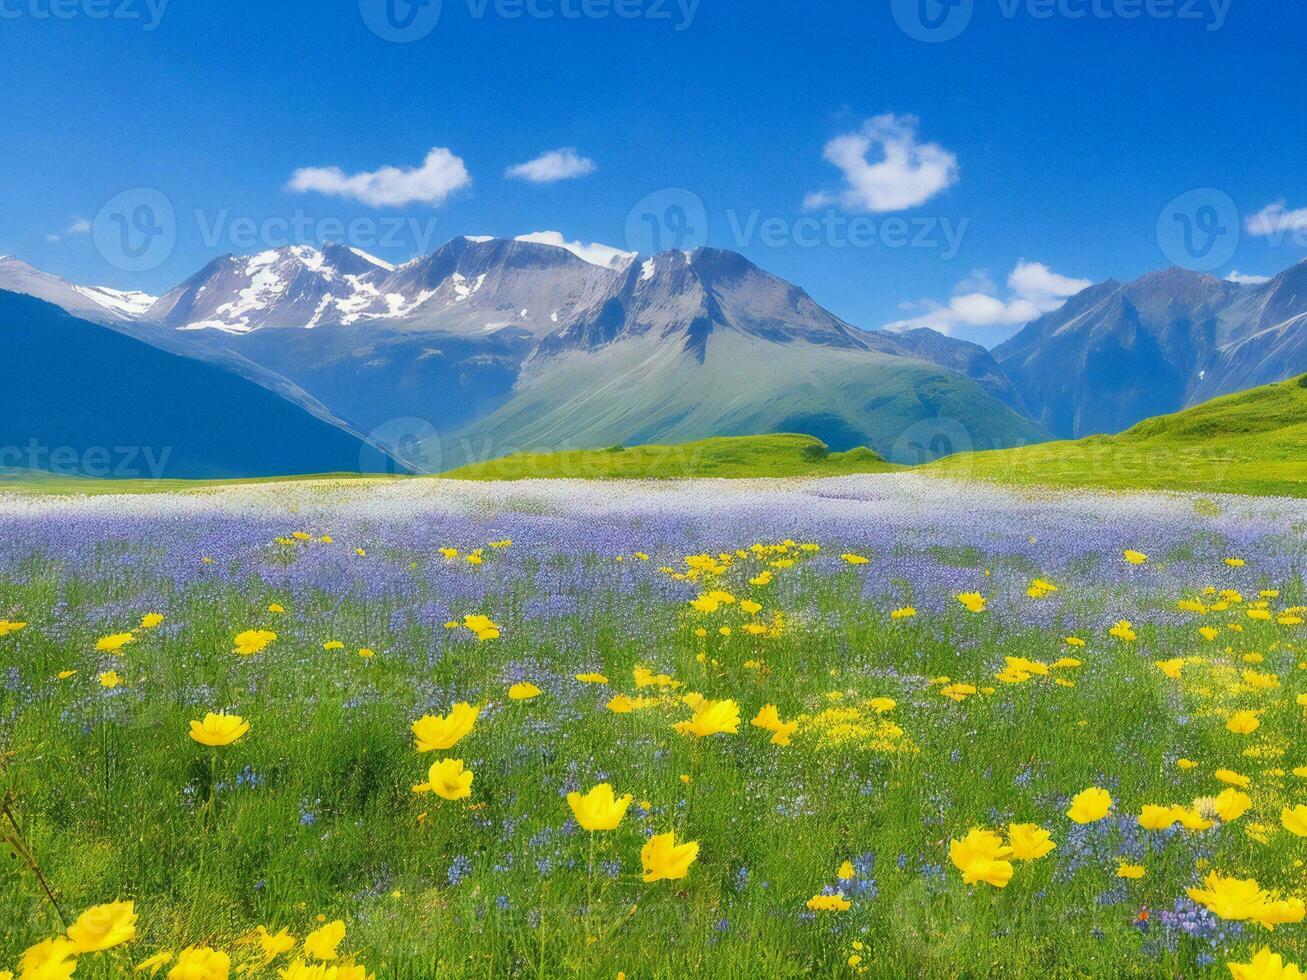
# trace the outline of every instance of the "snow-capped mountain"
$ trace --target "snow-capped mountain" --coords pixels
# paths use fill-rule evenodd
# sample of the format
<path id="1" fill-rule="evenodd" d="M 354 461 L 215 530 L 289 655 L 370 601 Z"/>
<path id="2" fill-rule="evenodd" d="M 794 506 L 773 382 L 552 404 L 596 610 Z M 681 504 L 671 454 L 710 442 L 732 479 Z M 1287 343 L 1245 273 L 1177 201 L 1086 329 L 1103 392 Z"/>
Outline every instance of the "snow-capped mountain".
<path id="1" fill-rule="evenodd" d="M 1265 283 L 1237 283 L 1177 268 L 1153 272 L 1125 285 L 1110 279 L 1073 297 L 1061 308 L 1033 322 L 992 352 L 1018 389 L 1033 418 L 1061 437 L 1120 432 L 1147 417 L 1175 412 L 1215 397 L 1288 378 L 1307 371 L 1307 263 L 1306 259 Z"/>
<path id="2" fill-rule="evenodd" d="M 986 351 L 934 333 L 930 338 L 859 330 L 827 312 L 802 290 L 733 253 L 709 248 L 644 257 L 590 250 L 588 260 L 567 247 L 536 241 L 460 238 L 397 268 L 345 246 L 295 247 L 217 259 L 140 312 L 116 314 L 114 328 L 167 350 L 220 365 L 274 390 L 317 415 L 327 414 L 389 445 L 418 442 L 439 445 L 438 460 L 424 450 L 423 469 L 504 452 L 528 438 L 541 447 L 578 439 L 612 442 L 787 430 L 817 433 L 839 450 L 863 442 L 890 453 L 910 426 L 941 415 L 960 420 L 953 428 L 966 433 L 959 447 L 1008 445 L 1044 438 L 1043 431 L 1011 411 L 1020 402 Z M 927 455 L 949 450 L 949 440 L 911 437 L 905 445 L 929 445 Z"/>
<path id="3" fill-rule="evenodd" d="M 395 268 L 359 250 L 337 245 L 325 245 L 321 250 L 307 246 L 281 248 L 243 257 L 228 255 L 215 259 L 194 276 L 160 298 L 146 313 L 147 319 L 178 330 L 214 329 L 232 333 L 245 333 L 265 327 L 291 327 L 310 328 L 325 323 L 353 323 L 381 300 L 379 286 Z"/>
<path id="4" fill-rule="evenodd" d="M 12 256 L 0 256 L 0 289 L 36 297 L 56 305 L 81 318 L 101 323 L 110 323 L 141 320 L 149 309 L 157 302 L 157 298 L 141 292 L 131 292 L 93 286 L 81 286 L 37 269 Z"/>

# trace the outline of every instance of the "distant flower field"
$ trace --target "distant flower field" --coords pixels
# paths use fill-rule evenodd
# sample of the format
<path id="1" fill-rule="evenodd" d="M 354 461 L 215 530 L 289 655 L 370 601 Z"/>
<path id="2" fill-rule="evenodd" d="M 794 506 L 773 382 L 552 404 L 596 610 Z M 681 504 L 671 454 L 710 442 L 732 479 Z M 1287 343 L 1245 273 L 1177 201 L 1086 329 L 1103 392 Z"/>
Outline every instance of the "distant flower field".
<path id="1" fill-rule="evenodd" d="M 1307 505 L 1279 499 L 1064 495 L 1039 497 L 897 474 L 795 483 L 593 484 L 303 483 L 136 497 L 0 497 L 0 978 L 449 977 L 1117 976 L 1291 978 L 1307 963 L 1307 595 Z"/>

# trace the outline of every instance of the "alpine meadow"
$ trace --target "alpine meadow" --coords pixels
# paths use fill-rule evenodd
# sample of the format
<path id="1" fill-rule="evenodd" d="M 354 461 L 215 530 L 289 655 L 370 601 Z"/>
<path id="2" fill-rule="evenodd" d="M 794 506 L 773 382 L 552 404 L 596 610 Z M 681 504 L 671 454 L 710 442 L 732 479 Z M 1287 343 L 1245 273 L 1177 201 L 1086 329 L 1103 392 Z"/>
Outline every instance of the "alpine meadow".
<path id="1" fill-rule="evenodd" d="M 160 0 L 0 0 L 0 59 L 13 83 L 0 109 L 0 404 L 0 980 L 757 980 L 761 978 L 1305 980 L 1307 965 L 1307 179 L 1301 149 L 1307 7 L 1239 2 L 840 0 L 804 9 L 776 0 L 378 0 L 182 5 Z"/>

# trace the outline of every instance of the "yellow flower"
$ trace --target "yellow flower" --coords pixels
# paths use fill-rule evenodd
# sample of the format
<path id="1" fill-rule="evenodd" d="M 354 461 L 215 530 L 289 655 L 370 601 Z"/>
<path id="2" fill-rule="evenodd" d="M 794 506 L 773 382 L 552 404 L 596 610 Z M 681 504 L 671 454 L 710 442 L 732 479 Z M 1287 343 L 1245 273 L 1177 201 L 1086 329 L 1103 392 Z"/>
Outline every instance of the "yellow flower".
<path id="1" fill-rule="evenodd" d="M 769 731 L 775 731 L 782 723 L 778 713 L 777 705 L 769 703 L 763 706 L 752 720 L 750 725 Z"/>
<path id="2" fill-rule="evenodd" d="M 0 619 L 0 638 L 12 632 L 16 632 L 26 628 L 27 623 L 10 621 L 5 619 Z"/>
<path id="3" fill-rule="evenodd" d="M 295 937 L 285 928 L 274 934 L 270 933 L 264 926 L 260 925 L 255 932 L 255 940 L 259 943 L 264 959 L 265 964 L 270 962 L 277 957 L 292 950 L 296 943 Z"/>
<path id="4" fill-rule="evenodd" d="M 344 642 L 337 640 L 330 640 L 323 643 L 323 650 L 328 651 L 338 650 L 344 648 Z"/>
<path id="5" fill-rule="evenodd" d="M 271 643 L 277 639 L 277 635 L 274 631 L 258 629 L 241 632 L 234 639 L 234 653 L 243 656 L 250 656 L 263 650 Z"/>
<path id="6" fill-rule="evenodd" d="M 464 615 L 463 626 L 475 634 L 478 640 L 482 642 L 500 638 L 500 627 L 487 616 L 479 614 Z"/>
<path id="7" fill-rule="evenodd" d="M 1139 827 L 1149 830 L 1166 830 L 1179 820 L 1175 807 L 1147 804 L 1143 808 L 1138 820 Z"/>
<path id="8" fill-rule="evenodd" d="M 1183 770 L 1190 770 L 1198 767 L 1199 764 L 1195 761 L 1187 758 L 1179 758 L 1176 762 L 1177 767 Z"/>
<path id="9" fill-rule="evenodd" d="M 1137 635 L 1133 628 L 1133 624 L 1127 620 L 1121 620 L 1108 630 L 1109 634 L 1125 642 L 1131 642 L 1137 640 Z"/>
<path id="10" fill-rule="evenodd" d="M 1204 880 L 1205 888 L 1187 888 L 1186 892 L 1192 900 L 1206 907 L 1220 918 L 1237 921 L 1255 918 L 1262 910 L 1269 896 L 1259 886 L 1256 880 L 1250 879 L 1245 880 L 1224 877 L 1213 871 Z"/>
<path id="11" fill-rule="evenodd" d="M 358 656 L 365 659 L 369 659 L 375 657 L 375 651 L 369 648 L 360 648 L 358 651 Z"/>
<path id="12" fill-rule="evenodd" d="M 848 881 L 857 878 L 856 870 L 853 865 L 849 860 L 844 860 L 837 871 L 837 878 L 842 881 Z"/>
<path id="13" fill-rule="evenodd" d="M 1022 824 L 1010 824 L 1008 830 L 1008 845 L 1011 850 L 1011 855 L 1014 859 L 1026 861 L 1042 858 L 1056 848 L 1056 844 L 1052 841 L 1048 831 L 1031 822 Z"/>
<path id="14" fill-rule="evenodd" d="M 1226 724 L 1226 729 L 1233 733 L 1244 735 L 1250 734 L 1260 727 L 1260 721 L 1255 711 L 1247 710 L 1240 710 L 1231 715 Z"/>
<path id="15" fill-rule="evenodd" d="M 1186 807 L 1176 804 L 1172 809 L 1177 819 L 1185 829 L 1193 831 L 1201 831 L 1209 829 L 1214 825 L 1213 821 L 1206 819 L 1196 807 Z"/>
<path id="16" fill-rule="evenodd" d="M 272 603 L 267 608 L 267 612 L 274 614 L 284 614 L 286 611 L 284 607 L 277 603 Z"/>
<path id="17" fill-rule="evenodd" d="M 1148 556 L 1141 552 L 1128 549 L 1122 552 L 1124 560 L 1128 563 L 1136 565 L 1141 565 L 1147 562 Z"/>
<path id="18" fill-rule="evenodd" d="M 508 690 L 508 697 L 512 700 L 529 700 L 537 697 L 543 692 L 538 687 L 529 682 L 519 682 L 511 686 Z"/>
<path id="19" fill-rule="evenodd" d="M 615 796 L 612 786 L 607 783 L 600 783 L 584 795 L 574 791 L 568 794 L 567 801 L 578 823 L 586 831 L 607 831 L 616 829 L 633 799 L 630 793 L 619 798 Z"/>
<path id="20" fill-rule="evenodd" d="M 1235 557 L 1228 557 L 1224 560 L 1226 565 L 1237 568 L 1239 567 L 1243 567 L 1246 563 L 1244 559 Z"/>
<path id="21" fill-rule="evenodd" d="M 411 725 L 411 730 L 415 737 L 417 752 L 422 753 L 434 751 L 443 751 L 451 748 L 472 730 L 480 711 L 464 701 L 453 706 L 447 716 L 424 716 Z"/>
<path id="22" fill-rule="evenodd" d="M 1307 805 L 1299 804 L 1292 809 L 1284 808 L 1281 814 L 1281 823 L 1285 829 L 1300 837 L 1307 837 Z"/>
<path id="23" fill-rule="evenodd" d="M 1122 863 L 1118 866 L 1117 877 L 1129 879 L 1139 879 L 1145 876 L 1146 870 L 1144 866 L 1135 864 Z"/>
<path id="24" fill-rule="evenodd" d="M 858 565 L 867 564 L 869 559 L 860 555 L 851 553 L 847 553 L 840 556 L 842 560 L 851 565 Z"/>
<path id="25" fill-rule="evenodd" d="M 1084 640 L 1074 636 L 1064 637 L 1064 643 L 1074 647 L 1083 648 L 1086 644 Z"/>
<path id="26" fill-rule="evenodd" d="M 190 736 L 194 741 L 207 746 L 217 747 L 230 745 L 245 735 L 250 729 L 249 723 L 238 715 L 217 714 L 209 712 L 202 721 L 192 720 L 190 724 Z"/>
<path id="27" fill-rule="evenodd" d="M 99 674 L 99 681 L 102 687 L 109 689 L 115 688 L 123 683 L 122 678 L 118 675 L 116 671 L 111 670 Z"/>
<path id="28" fill-rule="evenodd" d="M 415 793 L 424 793 L 433 792 L 446 800 L 458 800 L 471 796 L 471 785 L 473 781 L 473 771 L 465 769 L 463 760 L 445 759 L 432 764 L 428 773 L 428 782 L 413 787 Z"/>
<path id="29" fill-rule="evenodd" d="M 987 605 L 987 601 L 984 596 L 977 592 L 970 592 L 966 593 L 961 593 L 956 596 L 957 601 L 963 605 L 969 612 L 978 613 L 985 611 Z"/>
<path id="30" fill-rule="evenodd" d="M 56 676 L 58 680 L 66 680 L 76 675 L 78 671 L 74 670 L 62 670 Z"/>
<path id="31" fill-rule="evenodd" d="M 230 958 L 226 953 L 206 947 L 188 947 L 180 953 L 174 966 L 168 974 L 169 980 L 227 980 L 230 974 Z"/>
<path id="32" fill-rule="evenodd" d="M 790 744 L 791 737 L 798 728 L 800 724 L 796 721 L 790 722 L 782 722 L 773 732 L 770 743 L 779 746 L 786 746 Z"/>
<path id="33" fill-rule="evenodd" d="M 851 903 L 840 894 L 834 895 L 816 895 L 809 899 L 806 904 L 807 908 L 812 911 L 832 911 L 839 912 L 846 911 L 851 907 Z"/>
<path id="34" fill-rule="evenodd" d="M 1234 980 L 1303 980 L 1304 974 L 1297 965 L 1285 961 L 1280 954 L 1272 954 L 1268 947 L 1264 947 L 1247 963 L 1230 962 L 1226 964 Z"/>
<path id="35" fill-rule="evenodd" d="M 67 938 L 59 937 L 45 940 L 27 949 L 19 959 L 19 980 L 68 980 L 73 974 L 77 966 L 75 944 Z"/>
<path id="36" fill-rule="evenodd" d="M 1251 784 L 1250 778 L 1232 770 L 1226 769 L 1218 769 L 1212 774 L 1216 779 L 1226 784 L 1243 788 L 1248 788 Z"/>
<path id="37" fill-rule="evenodd" d="M 870 699 L 867 703 L 870 708 L 878 714 L 885 714 L 891 712 L 898 706 L 894 699 L 882 696 Z"/>
<path id="38" fill-rule="evenodd" d="M 964 884 L 973 885 L 983 882 L 998 888 L 1005 888 L 1013 874 L 1012 864 L 1006 859 L 1012 856 L 1013 848 L 1004 846 L 999 835 L 990 831 L 977 828 L 971 830 L 963 840 L 950 839 L 950 857 L 953 863 L 962 872 Z"/>
<path id="39" fill-rule="evenodd" d="M 311 932 L 305 939 L 303 948 L 306 955 L 319 960 L 329 961 L 338 958 L 337 947 L 344 938 L 346 931 L 345 923 L 341 920 L 334 920 Z"/>
<path id="40" fill-rule="evenodd" d="M 1252 806 L 1252 800 L 1248 795 L 1234 788 L 1227 788 L 1215 798 L 1215 811 L 1223 822 L 1231 822 L 1246 813 Z"/>
<path id="41" fill-rule="evenodd" d="M 574 675 L 576 680 L 583 683 L 600 684 L 605 684 L 609 683 L 608 677 L 600 673 L 593 672 Z"/>
<path id="42" fill-rule="evenodd" d="M 97 641 L 95 649 L 99 652 L 117 653 L 125 646 L 133 642 L 136 638 L 132 632 L 109 635 L 101 638 Z"/>
<path id="43" fill-rule="evenodd" d="M 977 694 L 977 688 L 973 685 L 961 683 L 953 683 L 942 686 L 939 692 L 942 696 L 958 702 L 962 702 L 968 697 Z"/>
<path id="44" fill-rule="evenodd" d="M 1157 661 L 1153 664 L 1168 677 L 1174 679 L 1179 679 L 1184 665 L 1184 658 L 1175 658 L 1163 661 Z"/>
<path id="45" fill-rule="evenodd" d="M 696 709 L 691 720 L 677 723 L 673 726 L 676 731 L 698 737 L 705 737 L 720 733 L 737 733 L 740 721 L 739 706 L 733 699 L 716 700 L 706 700 Z"/>
<path id="46" fill-rule="evenodd" d="M 1067 812 L 1067 816 L 1074 821 L 1081 824 L 1086 824 L 1098 821 L 1107 816 L 1113 804 L 1112 798 L 1106 790 L 1096 787 L 1092 787 L 1082 791 L 1073 798 L 1071 806 Z"/>
<path id="47" fill-rule="evenodd" d="M 77 953 L 91 953 L 109 949 L 129 941 L 135 937 L 136 931 L 135 924 L 137 917 L 134 911 L 134 902 L 128 901 L 98 905 L 86 910 L 67 931 L 68 938 L 75 944 Z"/>
<path id="48" fill-rule="evenodd" d="M 916 617 L 917 613 L 916 607 L 907 606 L 893 610 L 890 614 L 891 619 L 897 620 Z"/>
<path id="49" fill-rule="evenodd" d="M 161 951 L 137 964 L 134 968 L 134 972 L 148 972 L 151 977 L 157 975 L 160 969 L 171 961 L 173 957 L 172 951 Z"/>
<path id="50" fill-rule="evenodd" d="M 637 706 L 637 702 L 624 693 L 618 693 L 608 701 L 606 706 L 608 710 L 615 714 L 622 714 L 632 712 Z"/>
<path id="51" fill-rule="evenodd" d="M 697 858 L 701 846 L 696 842 L 688 842 L 677 846 L 674 833 L 669 832 L 652 836 L 644 845 L 640 854 L 644 870 L 643 882 L 650 883 L 662 880 L 674 880 L 686 877 L 689 867 Z"/>
<path id="52" fill-rule="evenodd" d="M 165 618 L 162 614 L 152 612 L 144 615 L 140 621 L 139 628 L 144 629 L 153 629 L 163 623 Z"/>

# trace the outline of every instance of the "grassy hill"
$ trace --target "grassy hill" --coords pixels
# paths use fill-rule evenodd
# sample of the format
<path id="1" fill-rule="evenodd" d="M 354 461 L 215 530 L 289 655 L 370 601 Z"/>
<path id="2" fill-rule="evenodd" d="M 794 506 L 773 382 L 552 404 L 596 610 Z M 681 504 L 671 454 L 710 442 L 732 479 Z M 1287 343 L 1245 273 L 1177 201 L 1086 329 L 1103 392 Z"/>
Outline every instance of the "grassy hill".
<path id="1" fill-rule="evenodd" d="M 821 476 L 887 472 L 898 469 L 871 450 L 863 447 L 834 454 L 816 437 L 792 434 L 722 437 L 673 445 L 652 445 L 538 454 L 519 454 L 462 467 L 441 475 L 449 478 L 475 480 L 510 480 L 534 478 L 725 478 Z"/>
<path id="2" fill-rule="evenodd" d="M 988 480 L 1020 485 L 1122 489 L 1166 489 L 1307 497 L 1307 374 L 1298 378 L 1218 398 L 1175 414 L 1151 418 L 1122 433 L 983 453 L 968 453 L 942 459 L 923 467 L 923 472 L 941 476 Z"/>

